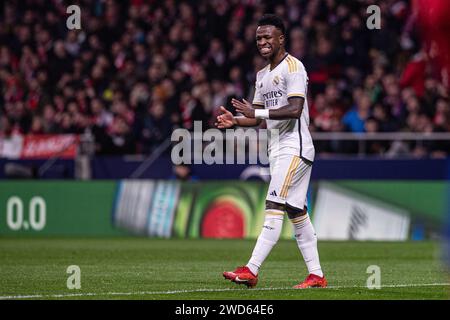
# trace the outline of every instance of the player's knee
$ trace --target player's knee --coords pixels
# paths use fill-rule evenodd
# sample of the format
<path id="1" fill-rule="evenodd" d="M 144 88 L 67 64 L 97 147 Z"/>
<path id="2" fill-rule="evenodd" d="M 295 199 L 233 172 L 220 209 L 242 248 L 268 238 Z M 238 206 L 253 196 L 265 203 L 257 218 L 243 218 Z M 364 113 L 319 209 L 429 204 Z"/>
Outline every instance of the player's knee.
<path id="1" fill-rule="evenodd" d="M 285 206 L 286 205 L 277 203 L 267 200 L 266 200 L 266 210 L 274 210 L 285 211 Z"/>
<path id="2" fill-rule="evenodd" d="M 306 207 L 302 208 L 304 209 L 297 208 L 286 203 L 285 208 L 286 206 L 286 211 L 288 215 L 289 219 L 293 219 L 304 215 L 307 213 Z"/>

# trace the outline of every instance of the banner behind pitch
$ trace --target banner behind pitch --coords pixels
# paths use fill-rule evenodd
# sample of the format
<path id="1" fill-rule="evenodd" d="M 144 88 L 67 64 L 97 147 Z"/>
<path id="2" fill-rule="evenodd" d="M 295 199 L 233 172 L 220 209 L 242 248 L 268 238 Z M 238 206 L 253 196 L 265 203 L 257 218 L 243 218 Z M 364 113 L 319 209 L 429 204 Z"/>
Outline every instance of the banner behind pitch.
<path id="1" fill-rule="evenodd" d="M 111 221 L 111 213 L 116 186 L 116 182 L 64 182 L 48 181 L 42 182 L 26 181 L 11 181 L 9 182 L 0 182 L 0 202 L 1 208 L 0 235 L 78 235 L 109 236 L 126 234 L 113 227 Z"/>
<path id="2" fill-rule="evenodd" d="M 167 238 L 256 238 L 260 232 L 264 220 L 267 183 L 259 181 L 182 182 L 174 180 L 133 180 L 111 181 L 22 181 L 0 181 L 0 236 L 42 235 L 105 236 L 132 235 Z M 339 237 L 361 239 L 386 239 L 386 217 L 380 221 L 381 215 L 372 212 L 375 204 L 378 209 L 383 208 L 384 216 L 392 218 L 402 212 L 409 218 L 401 220 L 404 225 L 403 232 L 394 239 L 422 239 L 434 237 L 442 228 L 446 210 L 446 183 L 441 181 L 333 181 L 330 185 L 338 188 L 348 196 L 326 203 L 321 196 L 322 182 L 311 184 L 308 200 L 311 215 L 319 233 L 325 228 L 341 226 Z M 285 218 L 281 238 L 292 239 L 292 229 L 289 219 Z M 316 220 L 320 215 L 326 219 Z"/>

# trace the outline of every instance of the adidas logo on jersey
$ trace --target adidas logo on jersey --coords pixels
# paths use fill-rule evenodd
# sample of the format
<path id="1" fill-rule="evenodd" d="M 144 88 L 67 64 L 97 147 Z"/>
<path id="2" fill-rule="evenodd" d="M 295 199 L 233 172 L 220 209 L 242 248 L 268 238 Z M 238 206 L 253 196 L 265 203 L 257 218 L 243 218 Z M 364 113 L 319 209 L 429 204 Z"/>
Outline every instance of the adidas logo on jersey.
<path id="1" fill-rule="evenodd" d="M 274 190 L 269 194 L 272 196 L 277 196 L 277 194 L 275 190 Z"/>

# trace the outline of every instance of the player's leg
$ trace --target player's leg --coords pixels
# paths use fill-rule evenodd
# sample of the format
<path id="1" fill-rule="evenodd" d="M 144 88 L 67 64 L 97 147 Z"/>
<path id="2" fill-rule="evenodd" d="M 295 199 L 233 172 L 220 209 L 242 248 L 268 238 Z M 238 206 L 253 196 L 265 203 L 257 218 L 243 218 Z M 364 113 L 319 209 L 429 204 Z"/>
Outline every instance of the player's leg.
<path id="1" fill-rule="evenodd" d="M 247 266 L 255 276 L 257 275 L 261 266 L 271 251 L 274 246 L 278 241 L 282 230 L 284 215 L 284 206 L 285 205 L 266 200 L 265 221 L 261 232 L 258 238 L 250 259 Z"/>
<path id="2" fill-rule="evenodd" d="M 239 284 L 244 284 L 251 288 L 257 285 L 259 270 L 262 264 L 267 257 L 274 246 L 277 242 L 280 236 L 282 228 L 284 215 L 284 205 L 278 204 L 270 201 L 266 201 L 265 220 L 262 230 L 258 238 L 249 261 L 246 266 L 238 267 L 234 271 L 224 272 L 223 276 L 227 279 Z"/>
<path id="3" fill-rule="evenodd" d="M 284 204 L 285 198 L 280 196 L 284 186 L 294 173 L 295 161 L 292 156 L 282 156 L 270 161 L 271 179 L 266 199 L 266 208 L 264 225 L 255 245 L 252 255 L 247 265 L 230 272 L 223 272 L 225 278 L 237 283 L 243 283 L 249 286 L 255 286 L 259 270 L 262 264 L 267 257 L 279 238 L 281 233 L 285 211 Z"/>
<path id="4" fill-rule="evenodd" d="M 260 268 L 262 264 L 267 257 L 274 246 L 278 241 L 281 234 L 285 210 L 285 197 L 283 193 L 285 186 L 288 185 L 294 174 L 298 163 L 297 159 L 293 156 L 289 155 L 281 155 L 270 161 L 271 167 L 271 179 L 268 190 L 266 200 L 266 204 L 265 221 L 261 232 L 258 238 L 250 259 L 247 265 L 254 275 L 258 274 Z"/>
<path id="5" fill-rule="evenodd" d="M 296 172 L 290 184 L 285 188 L 286 202 L 286 211 L 292 224 L 295 237 L 298 246 L 303 257 L 309 273 L 309 275 L 305 281 L 296 287 L 303 288 L 314 286 L 318 286 L 323 287 L 327 285 L 325 278 L 324 278 L 320 263 L 317 245 L 317 237 L 308 213 L 306 203 L 306 196 L 309 184 L 312 166 L 311 164 L 306 162 L 299 158 L 300 163 Z"/>

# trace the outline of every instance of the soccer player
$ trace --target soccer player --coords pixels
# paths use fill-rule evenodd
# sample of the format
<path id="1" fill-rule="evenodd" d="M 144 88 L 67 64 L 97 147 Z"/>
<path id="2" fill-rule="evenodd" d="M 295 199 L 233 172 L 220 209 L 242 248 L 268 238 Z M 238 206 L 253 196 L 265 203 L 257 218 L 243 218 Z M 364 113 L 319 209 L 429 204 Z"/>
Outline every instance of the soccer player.
<path id="1" fill-rule="evenodd" d="M 293 288 L 326 287 L 327 283 L 322 271 L 319 259 L 316 234 L 307 212 L 306 197 L 315 151 L 309 129 L 309 113 L 306 99 L 308 78 L 303 64 L 297 59 L 287 53 L 284 47 L 285 41 L 285 28 L 281 18 L 271 14 L 266 14 L 259 20 L 256 35 L 257 47 L 261 55 L 268 61 L 268 65 L 257 73 L 255 94 L 252 105 L 244 99 L 240 101 L 233 98 L 232 104 L 243 116 L 235 117 L 221 105 L 222 114 L 217 117 L 216 127 L 221 128 L 229 128 L 235 125 L 246 127 L 259 125 L 264 118 L 269 132 L 269 156 L 271 179 L 266 200 L 265 221 L 249 261 L 246 266 L 239 267 L 233 271 L 223 273 L 224 277 L 233 282 L 253 287 L 257 285 L 259 269 L 280 237 L 285 212 L 292 223 L 296 240 L 305 262 L 309 273 L 305 280 Z"/>

